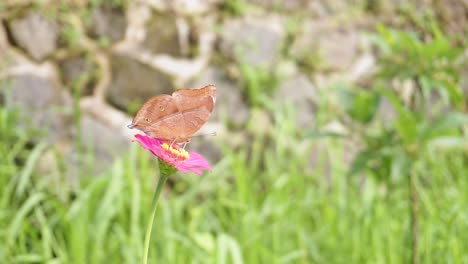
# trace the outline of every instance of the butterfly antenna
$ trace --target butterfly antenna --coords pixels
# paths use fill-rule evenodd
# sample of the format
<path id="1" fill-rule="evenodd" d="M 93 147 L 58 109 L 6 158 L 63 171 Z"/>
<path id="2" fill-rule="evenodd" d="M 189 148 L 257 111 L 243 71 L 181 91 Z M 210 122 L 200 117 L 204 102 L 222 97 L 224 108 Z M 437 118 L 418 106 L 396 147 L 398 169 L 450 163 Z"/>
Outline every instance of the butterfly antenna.
<path id="1" fill-rule="evenodd" d="M 215 132 L 209 132 L 211 133 L 201 134 L 191 136 L 191 138 L 196 137 L 212 136 L 216 136 L 218 134 Z M 186 145 L 190 142 L 185 142 L 182 148 L 185 149 Z"/>
<path id="2" fill-rule="evenodd" d="M 217 134 L 217 132 L 210 132 L 210 133 L 195 135 L 191 137 L 197 137 L 212 136 L 216 136 Z"/>

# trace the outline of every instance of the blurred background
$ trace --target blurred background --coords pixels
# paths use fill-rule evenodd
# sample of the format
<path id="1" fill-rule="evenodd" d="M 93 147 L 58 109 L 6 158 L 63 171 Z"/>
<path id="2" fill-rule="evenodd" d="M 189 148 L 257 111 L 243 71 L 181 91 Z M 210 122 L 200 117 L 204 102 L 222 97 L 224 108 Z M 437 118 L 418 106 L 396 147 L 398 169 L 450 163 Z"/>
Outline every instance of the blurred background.
<path id="1" fill-rule="evenodd" d="M 406 1 L 360 0 L 344 1 L 286 0 L 76 0 L 60 1 L 2 0 L 0 8 L 0 263 L 140 263 L 143 255 L 143 238 L 158 173 L 157 160 L 131 141 L 135 132 L 126 128 L 132 117 L 144 102 L 153 96 L 178 89 L 216 84 L 219 94 L 214 115 L 186 148 L 203 154 L 215 170 L 202 176 L 180 174 L 170 178 L 159 207 L 150 252 L 151 263 L 468 263 L 468 140 L 467 136 L 468 54 L 468 3 L 464 0 L 420 0 Z"/>

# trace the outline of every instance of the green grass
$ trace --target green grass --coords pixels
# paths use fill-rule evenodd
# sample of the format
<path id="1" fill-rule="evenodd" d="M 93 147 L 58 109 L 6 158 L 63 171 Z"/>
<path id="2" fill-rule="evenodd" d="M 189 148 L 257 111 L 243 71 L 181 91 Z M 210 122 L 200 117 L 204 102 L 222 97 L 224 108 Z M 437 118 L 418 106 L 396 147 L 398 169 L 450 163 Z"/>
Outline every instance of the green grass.
<path id="1" fill-rule="evenodd" d="M 348 167 L 341 159 L 347 150 L 339 139 L 322 139 L 318 142 L 306 141 L 294 135 L 293 118 L 281 111 L 275 114 L 275 125 L 270 137 L 254 137 L 253 142 L 240 150 L 224 149 L 222 160 L 214 166 L 214 171 L 201 177 L 194 175 L 177 175 L 171 179 L 167 189 L 163 194 L 157 214 L 150 252 L 150 263 L 408 263 L 410 258 L 409 233 L 409 209 L 405 184 L 387 185 L 362 176 L 346 177 Z M 104 176 L 81 175 L 79 187 L 74 188 L 66 184 L 65 175 L 37 175 L 35 167 L 48 146 L 36 143 L 31 150 L 27 133 L 15 127 L 15 118 L 12 112 L 1 109 L 0 114 L 0 257 L 1 263 L 141 263 L 145 227 L 149 218 L 152 196 L 158 174 L 157 162 L 135 144 L 127 156 L 117 161 Z M 419 213 L 420 221 L 420 263 L 467 263 L 468 221 L 468 165 L 466 152 L 460 151 L 435 152 L 425 156 L 416 166 L 421 204 Z M 310 155 L 319 155 L 316 168 L 310 167 Z M 316 154 L 318 144 L 326 150 Z"/>

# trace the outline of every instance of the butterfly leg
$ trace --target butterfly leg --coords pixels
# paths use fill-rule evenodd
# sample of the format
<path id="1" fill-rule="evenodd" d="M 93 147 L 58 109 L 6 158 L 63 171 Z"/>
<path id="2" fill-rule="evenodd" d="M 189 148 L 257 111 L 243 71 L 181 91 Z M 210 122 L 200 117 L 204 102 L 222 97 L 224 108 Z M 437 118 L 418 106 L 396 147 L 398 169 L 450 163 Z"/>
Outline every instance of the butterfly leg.
<path id="1" fill-rule="evenodd" d="M 189 142 L 184 142 L 182 148 L 183 149 L 185 150 L 185 148 L 188 143 Z"/>
<path id="2" fill-rule="evenodd" d="M 173 144 L 177 141 L 178 137 L 175 137 L 177 138 L 173 138 L 175 139 L 171 142 L 170 146 L 172 149 Z"/>

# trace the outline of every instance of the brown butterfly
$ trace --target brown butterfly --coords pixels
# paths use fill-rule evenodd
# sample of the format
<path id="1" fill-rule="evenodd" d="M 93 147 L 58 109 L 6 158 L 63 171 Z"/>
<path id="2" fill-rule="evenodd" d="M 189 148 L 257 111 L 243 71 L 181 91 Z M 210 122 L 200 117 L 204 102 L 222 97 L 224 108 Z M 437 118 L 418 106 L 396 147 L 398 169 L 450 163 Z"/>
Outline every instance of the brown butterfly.
<path id="1" fill-rule="evenodd" d="M 139 129 L 149 136 L 158 139 L 174 143 L 185 143 L 190 142 L 192 135 L 199 130 L 208 119 L 213 110 L 216 99 L 217 91 L 216 86 L 212 85 L 208 85 L 199 89 L 183 89 L 177 90 L 170 95 L 161 95 L 153 97 L 145 103 L 143 105 L 134 118 L 132 123 L 127 127 Z"/>

